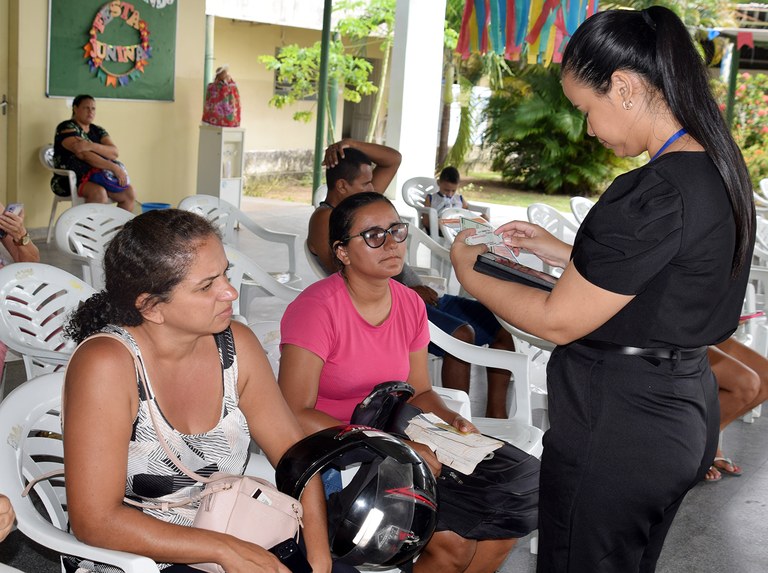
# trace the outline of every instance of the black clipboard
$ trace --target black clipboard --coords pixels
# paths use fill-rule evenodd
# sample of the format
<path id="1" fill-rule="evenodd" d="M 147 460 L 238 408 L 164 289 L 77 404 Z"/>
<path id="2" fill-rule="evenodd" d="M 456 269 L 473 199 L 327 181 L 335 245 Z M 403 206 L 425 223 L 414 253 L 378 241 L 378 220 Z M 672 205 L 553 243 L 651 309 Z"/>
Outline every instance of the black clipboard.
<path id="1" fill-rule="evenodd" d="M 478 256 L 473 268 L 478 272 L 504 280 L 515 282 L 547 291 L 551 291 L 554 287 L 558 279 L 554 276 L 521 264 L 510 259 L 490 252 L 486 252 Z"/>

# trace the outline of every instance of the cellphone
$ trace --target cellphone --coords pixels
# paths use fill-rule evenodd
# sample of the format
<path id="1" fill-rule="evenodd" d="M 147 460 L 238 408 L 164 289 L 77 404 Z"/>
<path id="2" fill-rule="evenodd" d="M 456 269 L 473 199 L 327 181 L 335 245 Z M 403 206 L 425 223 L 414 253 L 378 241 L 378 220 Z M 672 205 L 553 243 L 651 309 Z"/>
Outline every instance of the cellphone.
<path id="1" fill-rule="evenodd" d="M 312 573 L 312 568 L 298 544 L 293 538 L 289 538 L 269 549 L 270 552 L 277 556 L 281 563 L 294 573 Z"/>
<path id="2" fill-rule="evenodd" d="M 475 271 L 505 280 L 516 282 L 551 292 L 557 281 L 557 277 L 529 267 L 494 253 L 486 252 L 478 256 L 474 266 Z"/>
<path id="3" fill-rule="evenodd" d="M 12 213 L 15 214 L 19 214 L 23 209 L 24 205 L 21 203 L 12 203 L 7 205 L 4 212 Z M 0 239 L 4 238 L 7 233 L 5 230 L 0 229 Z"/>

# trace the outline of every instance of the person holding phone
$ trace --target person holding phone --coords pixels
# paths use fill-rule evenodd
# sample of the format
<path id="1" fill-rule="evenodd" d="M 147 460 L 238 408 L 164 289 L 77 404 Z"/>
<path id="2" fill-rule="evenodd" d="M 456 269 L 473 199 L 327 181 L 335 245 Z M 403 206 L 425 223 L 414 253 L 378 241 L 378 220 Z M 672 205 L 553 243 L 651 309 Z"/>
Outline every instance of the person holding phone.
<path id="1" fill-rule="evenodd" d="M 550 426 L 544 438 L 540 480 L 538 572 L 571 571 L 653 573 L 669 528 L 687 492 L 703 479 L 715 458 L 720 422 L 717 382 L 707 359 L 707 348 L 727 340 L 737 328 L 749 274 L 756 227 L 752 185 L 745 162 L 711 92 L 709 74 L 685 24 L 669 9 L 654 5 L 644 10 L 607 10 L 591 16 L 574 32 L 562 56 L 561 82 L 564 94 L 585 117 L 585 131 L 621 157 L 635 157 L 647 152 L 649 162 L 616 178 L 588 213 L 571 247 L 539 226 L 521 220 L 508 223 L 495 230 L 510 248 L 529 252 L 563 271 L 551 293 L 474 272 L 473 264 L 486 247 L 464 244 L 472 229 L 457 235 L 450 256 L 463 287 L 506 321 L 534 335 L 557 344 L 546 367 Z"/>
<path id="2" fill-rule="evenodd" d="M 40 262 L 39 250 L 32 240 L 24 224 L 24 209 L 22 204 L 16 203 L 5 206 L 0 203 L 1 212 L 0 217 L 0 242 L 3 246 L 0 250 L 0 267 L 15 262 Z M 7 346 L 0 341 L 0 377 L 3 373 L 5 360 L 7 353 Z"/>

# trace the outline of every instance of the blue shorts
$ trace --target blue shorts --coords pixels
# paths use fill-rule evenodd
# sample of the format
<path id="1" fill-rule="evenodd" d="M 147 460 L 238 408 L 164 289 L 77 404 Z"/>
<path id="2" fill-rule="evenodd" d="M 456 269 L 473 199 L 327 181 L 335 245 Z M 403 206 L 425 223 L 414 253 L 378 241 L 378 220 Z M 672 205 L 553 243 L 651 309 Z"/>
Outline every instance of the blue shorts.
<path id="1" fill-rule="evenodd" d="M 451 334 L 465 324 L 469 324 L 475 332 L 475 344 L 479 346 L 487 345 L 494 341 L 501 326 L 492 312 L 479 302 L 475 300 L 452 295 L 444 295 L 438 301 L 437 306 L 426 305 L 428 320 L 447 333 Z M 430 342 L 428 349 L 429 353 L 438 356 L 443 356 L 446 352 Z"/>

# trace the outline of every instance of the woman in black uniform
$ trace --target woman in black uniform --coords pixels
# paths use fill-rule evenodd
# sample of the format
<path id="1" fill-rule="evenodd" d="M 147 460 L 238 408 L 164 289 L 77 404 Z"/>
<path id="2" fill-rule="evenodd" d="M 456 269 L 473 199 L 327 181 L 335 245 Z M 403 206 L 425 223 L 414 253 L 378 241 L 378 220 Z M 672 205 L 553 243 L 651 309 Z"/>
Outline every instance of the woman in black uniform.
<path id="1" fill-rule="evenodd" d="M 571 38 L 562 60 L 562 85 L 567 98 L 586 115 L 588 132 L 622 157 L 649 153 L 650 163 L 617 178 L 587 215 L 572 248 L 535 225 L 514 221 L 497 229 L 509 246 L 530 251 L 547 263 L 565 269 L 552 293 L 500 280 L 472 271 L 473 262 L 484 246 L 467 246 L 463 241 L 473 230 L 460 234 L 452 247 L 452 260 L 462 285 L 495 313 L 524 330 L 557 343 L 548 367 L 550 429 L 545 436 L 541 470 L 539 572 L 653 572 L 668 529 L 685 493 L 702 479 L 713 458 L 718 438 L 719 410 L 716 384 L 706 357 L 706 346 L 726 340 L 736 328 L 748 276 L 755 227 L 750 181 L 744 161 L 709 91 L 706 69 L 683 24 L 669 9 L 653 7 L 643 11 L 606 11 L 589 18 Z"/>

